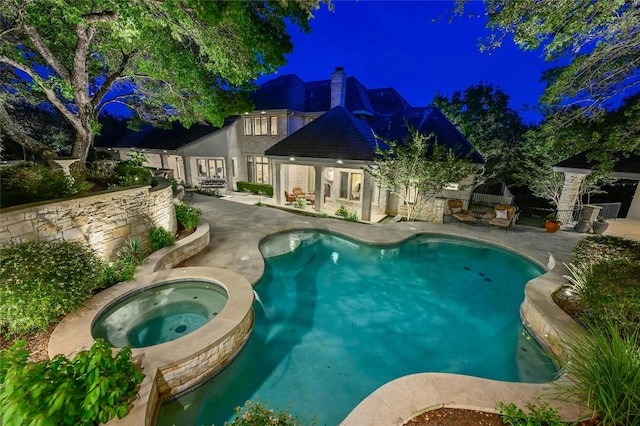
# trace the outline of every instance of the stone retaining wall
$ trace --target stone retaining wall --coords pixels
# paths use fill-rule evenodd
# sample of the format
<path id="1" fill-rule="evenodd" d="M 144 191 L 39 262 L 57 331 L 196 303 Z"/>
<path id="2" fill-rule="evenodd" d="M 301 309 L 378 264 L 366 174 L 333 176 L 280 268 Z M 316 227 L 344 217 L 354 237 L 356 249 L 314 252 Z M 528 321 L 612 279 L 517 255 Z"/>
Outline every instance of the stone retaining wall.
<path id="1" fill-rule="evenodd" d="M 172 190 L 170 183 L 162 182 L 157 187 L 144 186 L 115 191 L 108 191 L 95 195 L 52 202 L 35 203 L 3 209 L 0 215 L 0 244 L 19 243 L 37 240 L 48 241 L 55 240 L 78 241 L 95 249 L 101 258 L 108 261 L 115 260 L 117 250 L 123 247 L 129 237 L 139 238 L 144 245 L 148 245 L 148 229 L 154 226 L 160 226 L 175 234 L 177 227 Z"/>

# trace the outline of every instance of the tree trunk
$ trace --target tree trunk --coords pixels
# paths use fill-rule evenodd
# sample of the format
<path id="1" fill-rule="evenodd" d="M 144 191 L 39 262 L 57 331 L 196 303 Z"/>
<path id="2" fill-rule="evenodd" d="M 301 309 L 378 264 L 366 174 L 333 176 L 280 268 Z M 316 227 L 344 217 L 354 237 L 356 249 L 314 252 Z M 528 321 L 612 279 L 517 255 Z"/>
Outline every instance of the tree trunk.
<path id="1" fill-rule="evenodd" d="M 89 125 L 88 128 L 79 128 L 75 127 L 75 132 L 73 148 L 71 153 L 71 157 L 78 158 L 81 163 L 85 163 L 86 162 L 90 147 L 92 146 L 95 135 L 91 130 Z"/>

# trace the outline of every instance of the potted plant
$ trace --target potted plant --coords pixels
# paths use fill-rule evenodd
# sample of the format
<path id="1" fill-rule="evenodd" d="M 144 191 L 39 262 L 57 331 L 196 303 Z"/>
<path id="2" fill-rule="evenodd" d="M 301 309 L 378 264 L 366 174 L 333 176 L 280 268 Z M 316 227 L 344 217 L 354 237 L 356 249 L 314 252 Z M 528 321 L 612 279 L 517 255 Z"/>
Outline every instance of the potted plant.
<path id="1" fill-rule="evenodd" d="M 602 216 L 598 216 L 597 220 L 596 221 L 592 223 L 592 230 L 594 234 L 602 234 L 608 228 L 609 224 L 606 220 L 606 218 Z"/>
<path id="2" fill-rule="evenodd" d="M 553 212 L 546 217 L 545 226 L 546 231 L 549 233 L 554 233 L 559 230 L 561 226 L 561 222 L 557 219 L 557 213 Z"/>

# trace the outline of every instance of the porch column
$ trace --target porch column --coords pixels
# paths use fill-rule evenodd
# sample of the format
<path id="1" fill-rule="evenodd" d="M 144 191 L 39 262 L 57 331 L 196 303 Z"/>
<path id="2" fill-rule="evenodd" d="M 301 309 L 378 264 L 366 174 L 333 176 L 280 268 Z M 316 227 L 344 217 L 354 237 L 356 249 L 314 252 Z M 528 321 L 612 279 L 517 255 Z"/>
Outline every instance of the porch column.
<path id="1" fill-rule="evenodd" d="M 274 161 L 274 166 L 275 172 L 273 176 L 273 189 L 275 200 L 276 205 L 281 205 L 283 197 L 282 180 L 282 163 Z"/>
<path id="2" fill-rule="evenodd" d="M 315 180 L 315 185 L 314 189 L 315 197 L 315 201 L 314 205 L 316 213 L 322 212 L 324 207 L 324 182 L 325 184 L 324 175 L 324 167 L 320 166 L 314 166 Z"/>
<path id="3" fill-rule="evenodd" d="M 361 218 L 362 220 L 371 221 L 371 215 L 374 191 L 375 185 L 373 177 L 365 170 L 363 170 L 362 201 L 362 211 Z"/>
<path id="4" fill-rule="evenodd" d="M 577 200 L 580 186 L 586 175 L 582 174 L 565 172 L 565 178 L 558 204 L 559 217 L 558 218 L 564 225 L 571 221 L 571 216 L 567 215 L 566 211 L 572 211 Z"/>
<path id="5" fill-rule="evenodd" d="M 640 181 L 639 181 L 630 206 L 626 218 L 629 219 L 640 220 Z"/>

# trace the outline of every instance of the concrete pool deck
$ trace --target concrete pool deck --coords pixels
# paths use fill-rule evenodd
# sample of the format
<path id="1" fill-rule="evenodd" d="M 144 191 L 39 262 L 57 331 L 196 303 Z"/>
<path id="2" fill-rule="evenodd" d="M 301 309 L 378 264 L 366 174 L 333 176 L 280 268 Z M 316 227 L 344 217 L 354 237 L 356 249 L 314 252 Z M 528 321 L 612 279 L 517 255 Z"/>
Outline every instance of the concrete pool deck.
<path id="1" fill-rule="evenodd" d="M 316 229 L 330 231 L 373 244 L 396 243 L 417 234 L 438 234 L 459 236 L 496 244 L 521 254 L 553 271 L 545 275 L 543 280 L 547 287 L 542 293 L 527 296 L 536 299 L 544 298 L 558 285 L 562 274 L 566 272 L 561 262 L 570 262 L 573 247 L 585 235 L 563 230 L 550 235 L 543 229 L 515 225 L 509 232 L 493 227 L 460 225 L 456 223 L 401 222 L 382 224 L 368 224 L 305 216 L 270 207 L 253 205 L 258 199 L 245 195 L 242 202 L 225 200 L 199 196 L 192 204 L 202 210 L 204 218 L 211 226 L 211 242 L 204 250 L 184 262 L 179 266 L 209 266 L 229 269 L 243 276 L 255 285 L 264 273 L 264 263 L 258 247 L 261 240 L 271 234 L 293 230 Z M 424 373 L 399 378 L 381 387 L 359 404 L 344 421 L 342 425 L 401 425 L 422 412 L 443 406 L 476 409 L 493 412 L 497 402 L 513 403 L 523 408 L 529 401 L 538 404 L 541 396 L 545 401 L 554 402 L 549 392 L 553 386 L 541 384 L 508 383 L 472 377 L 440 373 Z M 545 324 L 547 316 L 566 324 L 572 330 L 577 324 L 554 305 L 540 310 L 528 309 L 530 315 Z M 574 420 L 580 416 L 581 408 L 566 405 L 559 410 L 565 418 Z M 546 325 L 542 324 L 540 334 L 546 334 Z"/>

